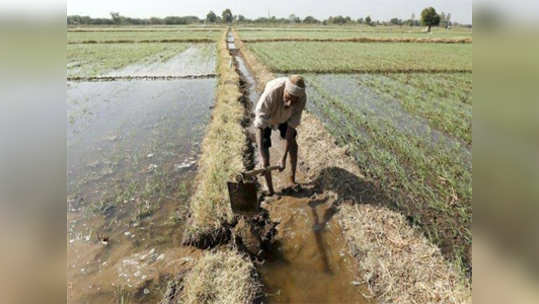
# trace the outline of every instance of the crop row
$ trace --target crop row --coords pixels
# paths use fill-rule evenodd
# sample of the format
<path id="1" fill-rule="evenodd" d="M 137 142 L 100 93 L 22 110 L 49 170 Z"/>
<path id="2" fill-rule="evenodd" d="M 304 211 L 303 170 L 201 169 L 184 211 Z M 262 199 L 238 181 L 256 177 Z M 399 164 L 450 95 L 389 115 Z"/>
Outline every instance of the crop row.
<path id="1" fill-rule="evenodd" d="M 472 44 L 421 44 L 399 43 L 357 43 L 349 42 L 335 43 L 313 42 L 269 42 L 267 43 L 259 43 L 247 44 L 249 49 L 254 52 L 260 60 L 274 72 L 326 72 L 330 73 L 345 72 L 389 72 L 393 71 L 406 72 L 415 72 L 422 71 L 426 72 L 445 71 L 472 71 Z"/>
<path id="2" fill-rule="evenodd" d="M 416 31 L 372 31 L 346 30 L 339 29 L 327 30 L 316 30 L 312 29 L 306 30 L 269 30 L 261 31 L 245 30 L 241 29 L 239 32 L 242 40 L 259 39 L 297 38 L 312 39 L 342 39 L 365 38 L 398 38 L 427 39 L 439 38 L 454 39 L 462 39 L 471 38 L 472 36 L 471 32 L 455 31 L 438 31 L 430 34 L 428 33 Z"/>
<path id="3" fill-rule="evenodd" d="M 119 69 L 134 63 L 149 64 L 155 62 L 165 62 L 194 45 L 187 43 L 167 43 L 121 44 L 69 44 L 67 47 L 67 67 L 68 77 L 90 77 L 99 76 L 111 71 Z M 198 60 L 214 56 L 215 49 L 213 44 L 195 44 L 198 50 L 196 59 Z"/>
<path id="4" fill-rule="evenodd" d="M 390 74 L 386 76 L 359 75 L 360 85 L 369 87 L 379 94 L 398 100 L 409 113 L 423 117 L 428 121 L 430 126 L 457 138 L 471 146 L 472 140 L 471 132 L 472 122 L 471 89 L 467 91 L 467 81 L 471 81 L 472 74 L 448 74 L 452 75 L 459 75 L 450 79 L 447 74 Z"/>
<path id="5" fill-rule="evenodd" d="M 395 125 L 392 116 L 397 114 L 388 113 L 386 118 L 365 107 L 359 109 L 346 102 L 343 97 L 336 95 L 325 88 L 323 84 L 309 78 L 309 110 L 316 114 L 342 145 L 346 145 L 367 177 L 373 180 L 384 194 L 391 199 L 396 208 L 402 211 L 413 222 L 421 226 L 431 240 L 452 256 L 456 257 L 466 265 L 470 265 L 466 254 L 471 244 L 471 198 L 472 192 L 471 153 L 458 145 L 452 146 L 441 144 L 433 145 L 431 138 L 405 131 Z"/>
<path id="6" fill-rule="evenodd" d="M 77 32 L 69 31 L 67 33 L 67 40 L 69 43 L 86 41 L 117 41 L 121 40 L 134 41 L 157 40 L 182 40 L 193 39 L 210 40 L 215 41 L 219 36 L 221 32 L 217 31 L 153 31 L 143 30 L 141 31 L 97 31 L 93 32 L 89 31 L 81 31 Z"/>

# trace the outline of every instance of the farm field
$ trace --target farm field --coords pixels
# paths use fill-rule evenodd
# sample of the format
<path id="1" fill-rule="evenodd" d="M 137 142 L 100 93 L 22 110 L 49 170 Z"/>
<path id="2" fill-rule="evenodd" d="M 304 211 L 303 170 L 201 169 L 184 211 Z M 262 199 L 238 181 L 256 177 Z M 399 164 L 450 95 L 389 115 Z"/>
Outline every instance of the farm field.
<path id="1" fill-rule="evenodd" d="M 345 42 L 332 43 L 322 42 L 265 42 L 263 43 L 247 43 L 248 48 L 266 65 L 274 72 L 290 73 L 294 72 L 301 73 L 315 72 L 320 73 L 357 72 L 442 71 L 472 71 L 472 44 L 434 44 L 424 43 L 420 44 L 408 43 L 367 43 Z"/>
<path id="2" fill-rule="evenodd" d="M 170 43 L 151 43 L 143 44 L 119 43 L 117 44 L 71 44 L 67 46 L 67 68 L 68 76 L 98 76 L 113 72 L 132 64 L 147 65 L 155 63 L 161 63 L 165 64 L 176 57 L 181 56 L 185 52 L 187 57 L 182 59 L 184 61 L 194 60 L 188 64 L 191 70 L 201 70 L 201 73 L 213 73 L 215 68 L 215 46 L 210 44 Z M 183 72 L 190 72 L 185 70 L 168 71 L 167 75 L 177 75 Z M 197 68 L 201 65 L 205 67 Z"/>
<path id="3" fill-rule="evenodd" d="M 149 30 L 124 29 L 119 30 L 75 31 L 72 30 L 67 32 L 67 39 L 68 43 L 73 43 L 77 42 L 90 41 L 98 43 L 100 42 L 125 40 L 138 42 L 148 40 L 152 41 L 159 40 L 216 40 L 220 35 L 221 30 L 165 30 L 161 31 L 155 30 Z"/>
<path id="4" fill-rule="evenodd" d="M 449 246 L 447 254 L 465 259 L 467 250 L 471 245 L 471 197 L 472 193 L 471 150 L 460 140 L 434 127 L 432 121 L 408 110 L 403 99 L 386 94 L 371 83 L 385 83 L 392 80 L 385 76 L 364 74 L 360 75 L 329 75 L 307 75 L 309 86 L 309 110 L 319 118 L 340 144 L 347 147 L 366 176 L 375 181 L 376 186 L 390 199 L 385 203 L 403 211 L 410 221 L 421 225 L 431 240 L 442 246 Z M 468 111 L 461 122 L 471 126 L 471 105 L 467 105 Z M 428 90 L 424 90 L 426 96 L 432 92 Z M 404 85 L 399 84 L 403 90 L 408 90 Z M 471 134 L 471 128 L 466 133 Z"/>
<path id="5" fill-rule="evenodd" d="M 154 292 L 141 297 L 140 301 L 159 301 L 159 275 L 171 274 L 171 269 L 164 266 L 176 255 L 178 259 L 186 255 L 185 250 L 177 248 L 180 241 L 176 235 L 184 229 L 187 212 L 187 202 L 191 194 L 200 145 L 209 116 L 208 107 L 213 103 L 215 79 L 195 79 L 189 80 L 153 81 L 69 82 L 67 91 L 68 121 L 67 133 L 68 223 L 68 266 L 67 275 L 72 287 L 71 298 L 72 302 L 106 302 L 127 297 L 131 286 L 139 286 L 149 279 L 154 281 L 146 287 Z"/>
<path id="6" fill-rule="evenodd" d="M 213 76 L 216 72 L 216 48 L 214 43 L 121 43 L 117 44 L 68 44 L 68 77 L 84 77 L 80 80 L 67 82 L 67 104 L 68 256 L 69 303 L 158 302 L 166 290 L 168 279 L 172 278 L 180 268 L 193 266 L 200 253 L 196 248 L 183 247 L 181 237 L 189 211 L 188 203 L 196 185 L 194 181 L 197 171 L 203 138 L 210 119 L 210 107 L 214 104 L 217 81 Z M 206 74 L 202 79 L 178 79 L 166 77 Z M 90 76 L 108 76 L 108 81 L 93 81 Z M 133 76 L 150 77 L 143 80 L 121 80 Z M 230 253 L 225 260 L 239 257 Z M 157 79 L 152 76 L 164 76 Z"/>
<path id="7" fill-rule="evenodd" d="M 471 293 L 472 197 L 472 30 L 433 28 L 433 34 L 425 34 L 420 27 L 376 26 L 274 26 L 244 25 L 231 27 L 187 26 L 84 26 L 68 28 L 67 73 L 68 283 L 69 303 L 243 303 L 322 302 L 387 303 L 466 303 Z M 301 73 L 307 84 L 307 105 L 299 131 L 298 187 L 287 187 L 286 173 L 273 173 L 278 196 L 259 197 L 261 212 L 250 217 L 233 213 L 226 186 L 240 172 L 257 166 L 257 147 L 251 132 L 252 110 L 267 79 Z M 467 43 L 323 42 L 278 41 L 257 43 L 249 40 L 286 38 L 301 39 L 354 38 L 471 38 Z M 271 163 L 278 162 L 281 144 L 275 132 Z M 208 39 L 216 42 L 142 42 L 172 39 Z M 102 43 L 121 40 L 125 43 Z"/>
<path id="8" fill-rule="evenodd" d="M 435 31 L 429 34 L 415 30 L 397 29 L 393 31 L 360 30 L 354 29 L 328 29 L 324 28 L 314 29 L 282 29 L 278 30 L 274 29 L 269 30 L 263 29 L 256 29 L 240 28 L 238 32 L 242 40 L 259 39 L 275 39 L 284 38 L 307 39 L 335 39 L 358 38 L 364 37 L 371 38 L 415 38 L 428 39 L 439 38 L 458 39 L 471 38 L 471 32 L 451 30 L 443 31 Z"/>

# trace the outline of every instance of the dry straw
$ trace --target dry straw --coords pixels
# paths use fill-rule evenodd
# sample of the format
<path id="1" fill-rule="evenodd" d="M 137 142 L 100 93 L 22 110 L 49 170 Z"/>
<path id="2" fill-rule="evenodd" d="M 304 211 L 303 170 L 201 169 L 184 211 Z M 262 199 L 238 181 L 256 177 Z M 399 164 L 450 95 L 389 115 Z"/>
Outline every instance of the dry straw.
<path id="1" fill-rule="evenodd" d="M 224 37 L 218 41 L 218 83 L 216 101 L 212 114 L 212 118 L 207 128 L 205 137 L 201 146 L 202 150 L 196 182 L 197 187 L 190 201 L 190 207 L 191 217 L 184 236 L 185 243 L 195 244 L 204 241 L 212 242 L 219 238 L 224 224 L 232 220 L 232 215 L 227 194 L 226 184 L 227 180 L 232 180 L 236 174 L 244 169 L 242 161 L 247 138 L 241 124 L 244 117 L 244 107 L 239 101 L 241 94 L 239 86 L 239 76 L 232 64 L 232 58 L 229 53 L 226 44 L 226 31 Z"/>
<path id="2" fill-rule="evenodd" d="M 184 279 L 184 290 L 181 298 L 183 303 L 188 304 L 210 303 L 231 304 L 244 304 L 253 303 L 261 295 L 261 286 L 256 278 L 254 266 L 248 259 L 238 254 L 237 251 L 225 249 L 217 252 L 211 252 L 204 255 L 187 275 Z"/>
<path id="3" fill-rule="evenodd" d="M 385 208 L 365 204 L 361 205 L 343 205 L 339 214 L 341 224 L 351 252 L 358 260 L 360 265 L 360 271 L 372 294 L 382 303 L 449 303 L 471 303 L 471 290 L 469 284 L 461 275 L 461 271 L 444 260 L 439 249 L 431 243 L 418 231 L 408 225 L 403 215 L 390 211 Z"/>

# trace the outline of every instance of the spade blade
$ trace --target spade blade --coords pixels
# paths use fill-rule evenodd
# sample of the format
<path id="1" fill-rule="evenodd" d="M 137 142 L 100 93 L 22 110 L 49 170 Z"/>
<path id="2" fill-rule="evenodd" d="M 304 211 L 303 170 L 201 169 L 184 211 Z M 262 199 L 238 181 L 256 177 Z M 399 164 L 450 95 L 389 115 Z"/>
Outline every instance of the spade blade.
<path id="1" fill-rule="evenodd" d="M 259 203 L 257 199 L 257 193 L 256 184 L 253 182 L 237 182 L 239 183 L 231 182 L 227 182 L 228 189 L 231 206 L 233 212 L 240 214 L 252 214 L 258 212 L 259 208 Z"/>

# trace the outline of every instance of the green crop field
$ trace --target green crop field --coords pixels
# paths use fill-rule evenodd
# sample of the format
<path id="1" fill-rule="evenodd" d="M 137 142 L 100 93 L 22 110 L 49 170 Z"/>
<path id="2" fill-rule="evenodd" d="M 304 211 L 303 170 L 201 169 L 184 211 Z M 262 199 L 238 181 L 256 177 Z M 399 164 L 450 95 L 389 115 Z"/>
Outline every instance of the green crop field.
<path id="1" fill-rule="evenodd" d="M 150 62 L 159 60 L 164 61 L 181 52 L 188 48 L 192 44 L 186 43 L 148 43 L 146 44 L 72 44 L 67 46 L 67 68 L 68 76 L 97 76 L 106 72 L 124 67 L 130 64 L 142 61 Z"/>
<path id="2" fill-rule="evenodd" d="M 130 40 L 132 41 L 155 40 L 179 40 L 177 39 L 188 40 L 205 39 L 216 40 L 221 35 L 221 31 L 211 30 L 204 31 L 198 30 L 178 30 L 174 31 L 170 30 L 166 31 L 146 30 L 136 30 L 132 31 L 122 30 L 117 31 L 107 30 L 103 30 L 99 31 L 67 31 L 67 38 L 68 42 L 94 41 L 98 42 L 107 41 Z"/>
<path id="3" fill-rule="evenodd" d="M 253 51 L 262 62 L 275 72 L 291 72 L 295 71 L 306 72 L 368 72 L 391 71 L 459 71 L 472 69 L 472 44 L 398 43 L 366 43 L 344 42 L 333 43 L 319 42 L 264 42 L 264 43 L 247 43 L 248 48 Z"/>
<path id="4" fill-rule="evenodd" d="M 389 96 L 399 101 L 408 112 L 426 119 L 431 127 L 442 131 L 463 141 L 468 144 L 472 143 L 471 131 L 472 107 L 471 103 L 472 95 L 472 73 L 462 74 L 390 74 L 385 77 L 360 77 L 360 84 L 369 87 L 379 94 Z"/>
<path id="5" fill-rule="evenodd" d="M 326 127 L 337 139 L 340 144 L 347 147 L 366 176 L 374 181 L 392 206 L 403 212 L 413 222 L 421 226 L 432 241 L 440 246 L 447 253 L 468 265 L 467 251 L 471 245 L 471 206 L 472 188 L 471 151 L 468 146 L 435 126 L 451 121 L 452 115 L 461 114 L 460 121 L 466 126 L 471 126 L 471 100 L 468 96 L 471 92 L 471 75 L 465 75 L 431 75 L 419 74 L 382 76 L 378 75 L 307 75 L 309 101 L 308 108 L 323 121 Z M 447 115 L 440 113 L 439 121 L 428 118 L 427 111 L 436 111 L 438 106 L 448 110 Z M 471 139 L 471 127 L 462 131 L 463 137 Z M 418 105 L 407 104 L 419 96 Z M 457 96 L 465 96 L 463 102 Z M 459 103 L 463 104 L 467 110 L 463 110 Z M 392 95 L 388 91 L 399 92 Z M 386 84 L 390 89 L 384 90 Z"/>
<path id="6" fill-rule="evenodd" d="M 427 33 L 414 30 L 410 30 L 390 31 L 359 30 L 321 29 L 297 29 L 295 28 L 290 30 L 256 30 L 240 29 L 239 32 L 241 39 L 249 40 L 250 39 L 270 39 L 287 38 L 310 39 L 334 39 L 357 38 L 365 37 L 372 38 L 419 38 L 423 39 L 442 38 L 456 39 L 467 38 L 472 38 L 472 32 L 450 30 L 440 31 L 436 31 L 432 33 Z"/>

